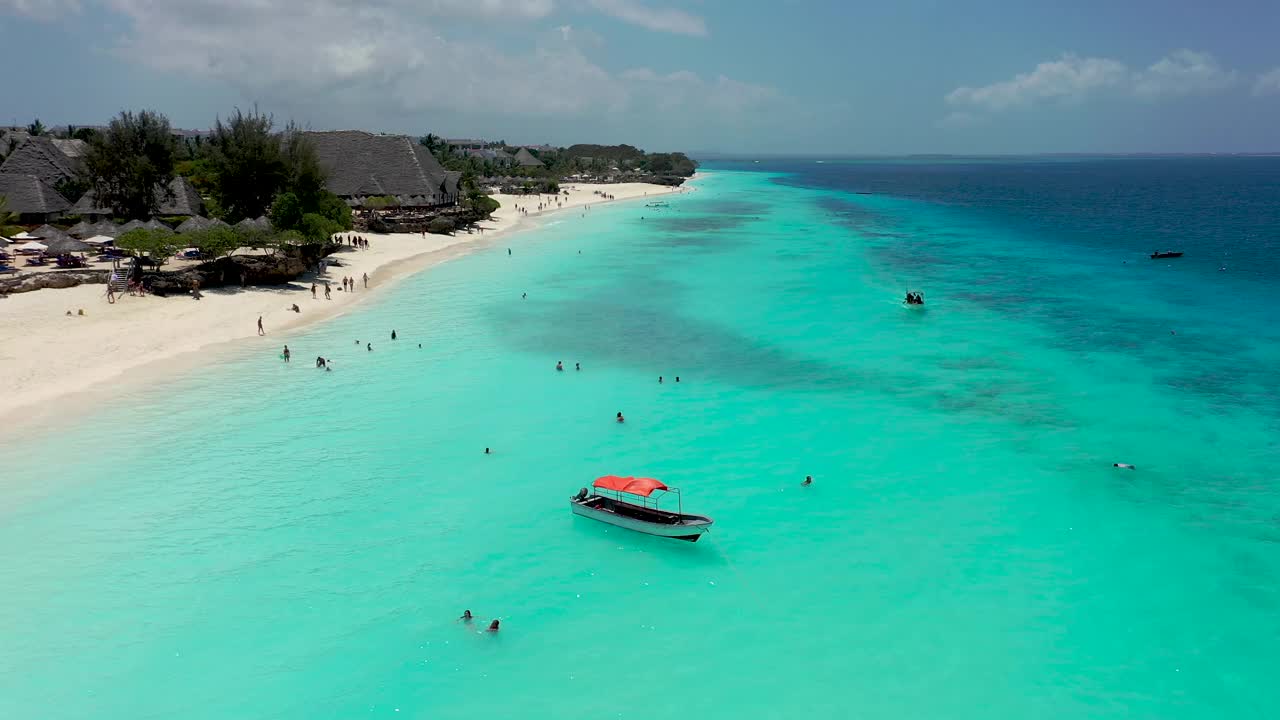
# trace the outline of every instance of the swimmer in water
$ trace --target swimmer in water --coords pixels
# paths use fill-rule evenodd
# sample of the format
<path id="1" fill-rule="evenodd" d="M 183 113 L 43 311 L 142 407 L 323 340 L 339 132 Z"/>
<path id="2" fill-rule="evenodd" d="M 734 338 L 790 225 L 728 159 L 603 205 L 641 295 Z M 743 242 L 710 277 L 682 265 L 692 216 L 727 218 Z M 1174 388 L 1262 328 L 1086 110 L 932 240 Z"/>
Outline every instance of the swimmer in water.
<path id="1" fill-rule="evenodd" d="M 556 365 L 556 370 L 559 371 L 563 371 L 563 365 L 562 361 L 558 361 Z"/>
<path id="2" fill-rule="evenodd" d="M 488 447 L 486 447 L 484 451 L 484 454 L 491 454 L 491 449 Z"/>
<path id="3" fill-rule="evenodd" d="M 1134 465 L 1126 463 L 1113 463 L 1113 467 L 1123 469 L 1136 470 L 1136 467 Z"/>
<path id="4" fill-rule="evenodd" d="M 658 380 L 659 384 L 662 384 L 663 382 L 663 376 L 659 376 Z"/>
<path id="5" fill-rule="evenodd" d="M 371 343 L 367 343 L 366 345 L 367 351 L 371 352 L 372 350 Z"/>
<path id="6" fill-rule="evenodd" d="M 575 369 L 576 371 L 580 371 L 581 370 L 580 363 L 576 362 L 575 363 Z"/>
<path id="7" fill-rule="evenodd" d="M 463 614 L 459 619 L 469 622 L 473 619 L 473 615 L 469 609 L 466 609 Z"/>
<path id="8" fill-rule="evenodd" d="M 499 628 L 500 621 L 498 619 L 494 619 L 489 626 L 488 629 L 489 632 L 498 632 Z"/>
<path id="9" fill-rule="evenodd" d="M 681 382 L 680 381 L 680 377 L 678 376 L 676 376 L 675 381 L 677 383 Z"/>
<path id="10" fill-rule="evenodd" d="M 812 483 L 812 476 L 806 476 L 805 480 L 801 484 L 802 487 L 809 487 Z"/>
<path id="11" fill-rule="evenodd" d="M 625 422 L 623 414 L 619 411 L 616 416 L 616 422 L 619 423 L 623 423 Z"/>

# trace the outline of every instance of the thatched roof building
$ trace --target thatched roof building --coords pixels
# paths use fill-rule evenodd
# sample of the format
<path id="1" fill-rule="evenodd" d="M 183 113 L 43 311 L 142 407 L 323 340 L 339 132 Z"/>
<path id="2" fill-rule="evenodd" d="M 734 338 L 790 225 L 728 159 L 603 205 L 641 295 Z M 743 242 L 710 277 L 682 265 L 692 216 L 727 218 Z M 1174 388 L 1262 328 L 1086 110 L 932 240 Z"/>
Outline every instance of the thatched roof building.
<path id="1" fill-rule="evenodd" d="M 54 187 L 60 182 L 75 178 L 82 165 L 81 157 L 84 143 L 80 141 L 59 141 L 43 136 L 31 136 L 0 164 L 0 173 L 8 173 L 33 175 Z M 67 155 L 70 151 L 75 155 Z"/>
<path id="2" fill-rule="evenodd" d="M 163 199 L 157 214 L 163 216 L 198 216 L 204 209 L 203 201 L 192 183 L 185 177 L 175 176 L 168 186 L 173 196 Z M 87 190 L 71 208 L 70 213 L 84 217 L 107 217 L 113 214 L 110 208 L 100 206 L 93 190 Z"/>
<path id="3" fill-rule="evenodd" d="M 315 147 L 320 163 L 328 175 L 327 188 L 353 206 L 360 206 L 367 197 L 393 196 L 410 199 L 417 206 L 429 207 L 451 205 L 457 202 L 460 173 L 448 173 L 424 146 L 415 139 L 401 135 L 377 135 L 360 131 L 335 131 L 331 132 L 309 132 L 304 135 Z"/>
<path id="4" fill-rule="evenodd" d="M 532 154 L 527 148 L 522 147 L 515 153 L 514 160 L 519 167 L 543 167 L 545 164 Z"/>
<path id="5" fill-rule="evenodd" d="M 0 172 L 0 195 L 6 198 L 8 211 L 18 214 L 23 222 L 44 222 L 53 219 L 72 206 L 50 183 L 33 174 Z"/>

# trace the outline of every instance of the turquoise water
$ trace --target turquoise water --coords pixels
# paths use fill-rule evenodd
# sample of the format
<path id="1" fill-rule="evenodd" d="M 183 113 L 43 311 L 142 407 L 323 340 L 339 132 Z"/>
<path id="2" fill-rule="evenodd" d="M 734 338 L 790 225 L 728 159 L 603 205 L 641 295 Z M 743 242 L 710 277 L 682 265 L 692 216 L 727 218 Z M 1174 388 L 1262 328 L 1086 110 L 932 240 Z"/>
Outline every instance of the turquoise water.
<path id="1" fill-rule="evenodd" d="M 1065 253 L 1023 219 L 907 194 L 860 196 L 794 173 L 718 171 L 662 210 L 636 204 L 595 207 L 494 247 L 402 282 L 373 305 L 300 334 L 249 343 L 196 375 L 157 383 L 108 414 L 68 419 L 66 429 L 32 444 L 7 445 L 0 527 L 0 717 L 85 718 L 432 718 L 851 718 L 1269 718 L 1279 716 L 1280 533 L 1275 362 L 1280 345 L 1266 308 L 1228 301 L 1238 287 L 1268 286 L 1268 278 Z M 697 544 L 658 540 L 570 516 L 566 498 L 604 473 L 653 475 L 685 489 L 685 509 L 715 517 L 714 531 Z M 922 313 L 899 305 L 904 284 L 922 285 L 930 304 Z M 334 373 L 312 368 L 315 354 L 333 358 Z M 479 632 L 495 616 L 504 622 L 498 634 Z M 276 358 L 287 340 L 296 362 Z"/>

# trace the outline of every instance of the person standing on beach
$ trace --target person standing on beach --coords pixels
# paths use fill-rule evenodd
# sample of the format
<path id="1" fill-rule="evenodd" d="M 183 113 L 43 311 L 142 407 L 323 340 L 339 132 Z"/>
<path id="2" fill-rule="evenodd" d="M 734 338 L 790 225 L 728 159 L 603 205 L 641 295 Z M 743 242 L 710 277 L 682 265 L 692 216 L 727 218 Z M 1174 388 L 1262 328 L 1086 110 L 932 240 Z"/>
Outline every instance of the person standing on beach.
<path id="1" fill-rule="evenodd" d="M 263 319 L 261 315 L 260 315 L 257 321 L 257 332 L 259 336 L 265 335 L 265 331 L 263 325 Z"/>
<path id="2" fill-rule="evenodd" d="M 367 273 L 363 273 L 363 280 L 364 286 L 367 290 L 368 284 L 368 277 Z"/>
<path id="3" fill-rule="evenodd" d="M 316 298 L 317 287 L 314 281 L 311 285 L 310 290 L 314 300 Z"/>
<path id="4" fill-rule="evenodd" d="M 324 285 L 324 289 L 325 295 L 326 300 L 331 300 L 331 289 L 330 285 L 327 280 Z"/>

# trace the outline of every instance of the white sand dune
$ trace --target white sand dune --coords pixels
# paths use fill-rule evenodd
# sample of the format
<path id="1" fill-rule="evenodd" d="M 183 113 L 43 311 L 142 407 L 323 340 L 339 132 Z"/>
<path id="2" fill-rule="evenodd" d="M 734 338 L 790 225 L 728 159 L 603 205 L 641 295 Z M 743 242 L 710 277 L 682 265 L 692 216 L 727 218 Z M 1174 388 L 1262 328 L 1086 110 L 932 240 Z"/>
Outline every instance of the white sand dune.
<path id="1" fill-rule="evenodd" d="M 140 366 L 194 354 L 223 343 L 257 343 L 273 346 L 287 342 L 287 332 L 335 316 L 390 285 L 394 280 L 471 251 L 531 224 L 533 218 L 566 209 L 607 202 L 597 192 L 606 193 L 618 201 L 681 191 L 675 188 L 640 183 L 564 186 L 560 196 L 494 196 L 502 205 L 481 232 L 452 236 L 408 234 L 364 234 L 372 246 L 367 250 L 345 250 L 335 256 L 343 267 L 330 267 L 324 278 L 303 277 L 288 286 L 274 288 L 207 290 L 199 301 L 190 297 L 118 297 L 116 304 L 108 304 L 103 284 L 16 294 L 0 300 L 0 419 L 10 426 L 67 410 L 75 403 L 137 377 Z M 358 279 L 355 292 L 339 292 L 344 275 Z M 315 300 L 311 299 L 310 286 L 313 279 L 321 283 Z M 259 338 L 256 324 L 261 315 L 267 335 Z M 323 281 L 329 280 L 332 300 L 324 299 Z M 287 309 L 295 302 L 301 307 L 301 314 Z M 547 209 L 537 210 L 539 202 L 547 203 Z M 362 278 L 369 277 L 367 290 Z"/>

